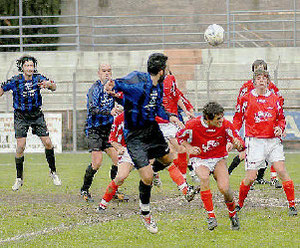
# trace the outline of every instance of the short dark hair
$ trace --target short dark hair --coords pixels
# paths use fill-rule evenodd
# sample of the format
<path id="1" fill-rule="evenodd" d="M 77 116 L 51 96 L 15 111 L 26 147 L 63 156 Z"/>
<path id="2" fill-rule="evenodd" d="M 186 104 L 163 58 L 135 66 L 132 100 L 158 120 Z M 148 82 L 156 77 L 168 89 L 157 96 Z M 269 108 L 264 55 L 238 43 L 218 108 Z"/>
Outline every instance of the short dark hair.
<path id="1" fill-rule="evenodd" d="M 35 71 L 36 72 L 37 63 L 37 59 L 32 56 L 28 55 L 25 55 L 23 56 L 16 61 L 17 66 L 19 71 L 22 72 L 23 72 L 23 69 L 22 68 L 25 62 L 30 61 L 32 61 L 34 63 Z"/>
<path id="2" fill-rule="evenodd" d="M 267 64 L 264 60 L 260 59 L 256 60 L 255 60 L 252 65 L 252 72 L 254 72 L 255 67 L 260 66 L 258 65 L 263 65 L 265 71 L 266 69 L 267 71 Z"/>
<path id="3" fill-rule="evenodd" d="M 147 62 L 147 69 L 149 74 L 153 75 L 157 75 L 161 70 L 165 70 L 166 66 L 166 62 L 168 59 L 169 58 L 165 55 L 161 53 L 154 53 L 150 55 Z"/>
<path id="4" fill-rule="evenodd" d="M 203 109 L 203 116 L 205 120 L 213 120 L 217 114 L 218 115 L 219 115 L 224 113 L 224 109 L 219 103 L 215 102 L 210 102 L 206 104 Z"/>

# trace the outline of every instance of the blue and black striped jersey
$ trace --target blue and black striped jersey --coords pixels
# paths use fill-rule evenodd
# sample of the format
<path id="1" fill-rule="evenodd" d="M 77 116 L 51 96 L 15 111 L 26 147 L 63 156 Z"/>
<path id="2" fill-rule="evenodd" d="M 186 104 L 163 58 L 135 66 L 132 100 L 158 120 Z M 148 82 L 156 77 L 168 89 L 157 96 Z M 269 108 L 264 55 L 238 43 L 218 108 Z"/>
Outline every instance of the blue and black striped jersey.
<path id="1" fill-rule="evenodd" d="M 125 121 L 124 123 L 125 127 L 128 131 L 137 129 L 145 127 L 149 125 L 154 122 L 157 115 L 164 119 L 169 120 L 169 116 L 166 112 L 162 104 L 163 98 L 163 84 L 158 84 L 154 87 L 151 77 L 149 73 L 134 71 L 124 77 L 115 80 L 115 85 L 114 90 L 123 92 L 123 100 L 125 115 Z"/>
<path id="2" fill-rule="evenodd" d="M 46 77 L 40 74 L 34 74 L 31 80 L 26 81 L 23 74 L 20 74 L 15 76 L 0 85 L 4 91 L 12 90 L 13 94 L 13 105 L 14 109 L 24 111 L 30 111 L 34 109 L 40 108 L 42 104 L 42 98 L 40 90 L 39 83 L 45 80 L 48 81 Z"/>
<path id="3" fill-rule="evenodd" d="M 87 112 L 86 129 L 89 129 L 93 127 L 98 127 L 104 125 L 108 125 L 113 123 L 113 117 L 110 112 L 113 109 L 115 100 L 113 96 L 112 96 L 106 92 L 105 93 L 104 87 L 100 80 L 97 80 L 91 87 L 88 92 L 87 97 Z"/>

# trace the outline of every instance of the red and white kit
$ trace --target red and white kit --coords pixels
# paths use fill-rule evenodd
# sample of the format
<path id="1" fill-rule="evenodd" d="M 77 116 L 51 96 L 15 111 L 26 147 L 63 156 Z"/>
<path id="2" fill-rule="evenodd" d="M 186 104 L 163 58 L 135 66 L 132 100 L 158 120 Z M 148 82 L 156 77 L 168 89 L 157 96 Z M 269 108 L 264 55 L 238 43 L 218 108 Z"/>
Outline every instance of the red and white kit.
<path id="1" fill-rule="evenodd" d="M 217 162 L 226 157 L 228 153 L 226 149 L 226 145 L 228 141 L 233 142 L 233 138 L 238 138 L 243 145 L 244 143 L 242 139 L 234 128 L 232 123 L 228 120 L 224 119 L 221 127 L 209 126 L 205 123 L 202 116 L 197 117 L 197 118 L 190 120 L 186 123 L 186 127 L 178 132 L 177 135 L 178 142 L 181 144 L 184 140 L 188 142 L 193 146 L 199 147 L 201 149 L 201 153 L 199 155 L 195 155 L 191 154 L 190 158 L 193 162 L 193 167 L 197 167 L 200 165 L 204 165 L 208 167 L 212 172 Z"/>
<path id="2" fill-rule="evenodd" d="M 268 90 L 265 95 L 259 96 L 256 92 L 256 90 L 252 90 L 241 98 L 236 107 L 236 111 L 233 120 L 233 124 L 236 129 L 239 130 L 245 120 L 246 151 L 246 158 L 245 163 L 246 169 L 258 169 L 264 167 L 263 163 L 267 159 L 270 163 L 277 161 L 284 160 L 283 146 L 282 146 L 280 138 L 275 137 L 274 130 L 275 127 L 280 127 L 283 133 L 286 124 L 282 104 L 281 98 Z"/>

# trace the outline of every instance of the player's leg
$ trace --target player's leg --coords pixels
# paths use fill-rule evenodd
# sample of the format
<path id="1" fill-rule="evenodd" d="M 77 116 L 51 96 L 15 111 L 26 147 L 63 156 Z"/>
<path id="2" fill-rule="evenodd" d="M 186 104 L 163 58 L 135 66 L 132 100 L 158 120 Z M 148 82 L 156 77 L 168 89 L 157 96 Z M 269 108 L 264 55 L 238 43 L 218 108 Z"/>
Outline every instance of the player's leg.
<path id="1" fill-rule="evenodd" d="M 223 160 L 218 161 L 216 165 L 213 174 L 214 172 L 214 177 L 217 183 L 218 188 L 221 193 L 222 193 L 224 197 L 225 203 L 228 209 L 229 217 L 231 221 L 231 228 L 234 230 L 239 230 L 240 226 L 238 217 L 235 208 L 236 207 L 232 192 L 229 185 L 229 176 L 226 164 L 226 159 L 221 159 Z"/>
<path id="2" fill-rule="evenodd" d="M 237 156 L 235 156 L 228 169 L 228 170 L 229 176 L 235 168 L 244 160 L 245 156 L 245 151 L 240 152 Z"/>
<path id="3" fill-rule="evenodd" d="M 12 190 L 15 191 L 19 189 L 23 184 L 23 170 L 24 156 L 24 152 L 26 144 L 26 137 L 20 137 L 22 138 L 17 138 L 17 145 L 15 159 L 16 169 L 17 173 L 16 180 L 13 186 L 12 185 Z"/>
<path id="4" fill-rule="evenodd" d="M 274 168 L 277 172 L 279 177 L 282 181 L 283 188 L 285 192 L 287 199 L 289 203 L 289 214 L 290 216 L 294 216 L 297 215 L 297 211 L 295 207 L 295 200 L 294 185 L 293 181 L 287 173 L 284 161 L 277 161 L 273 163 L 274 167 Z"/>
<path id="5" fill-rule="evenodd" d="M 212 194 L 209 185 L 209 180 L 211 171 L 210 170 L 207 166 L 201 164 L 201 162 L 196 163 L 196 160 L 193 164 L 194 169 L 197 175 L 200 180 L 200 184 L 201 192 L 200 190 L 201 199 L 203 203 L 204 207 L 207 212 L 208 216 L 208 230 L 212 230 L 217 227 L 217 223 L 216 218 L 214 211 L 214 208 L 212 198 Z"/>
<path id="6" fill-rule="evenodd" d="M 129 162 L 123 162 L 118 165 L 118 171 L 116 177 L 112 180 L 108 186 L 104 195 L 105 196 L 103 196 L 98 208 L 99 211 L 104 210 L 106 209 L 109 203 L 112 199 L 113 197 L 116 193 L 118 189 L 118 187 L 122 185 L 130 173 L 133 167 L 133 164 Z"/>
<path id="7" fill-rule="evenodd" d="M 177 157 L 173 162 L 179 169 L 183 176 L 186 178 L 187 166 L 187 155 L 186 150 L 184 146 L 178 144 L 177 140 L 174 138 L 169 138 L 169 141 L 172 145 L 177 153 Z"/>
<path id="8" fill-rule="evenodd" d="M 239 196 L 239 203 L 237 207 L 238 212 L 243 206 L 244 204 L 244 202 L 247 196 L 251 186 L 256 178 L 257 176 L 257 169 L 249 169 L 246 171 L 246 175 L 245 177 L 242 181 L 240 185 Z"/>
<path id="9" fill-rule="evenodd" d="M 274 186 L 277 190 L 278 189 L 282 188 L 282 186 L 277 177 L 277 173 L 275 169 L 273 163 L 270 168 L 270 185 Z"/>

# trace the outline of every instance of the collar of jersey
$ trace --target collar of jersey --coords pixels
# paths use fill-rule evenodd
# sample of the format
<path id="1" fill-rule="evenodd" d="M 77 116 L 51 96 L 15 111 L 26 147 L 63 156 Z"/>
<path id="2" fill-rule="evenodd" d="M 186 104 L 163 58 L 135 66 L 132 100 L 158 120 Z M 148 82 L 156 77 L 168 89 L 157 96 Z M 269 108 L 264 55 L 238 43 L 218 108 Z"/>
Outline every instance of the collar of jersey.
<path id="1" fill-rule="evenodd" d="M 253 89 L 251 92 L 251 94 L 255 96 L 256 97 L 258 97 L 259 96 L 256 91 L 256 89 Z M 262 96 L 269 97 L 271 95 L 271 91 L 267 89 L 266 93 Z"/>

